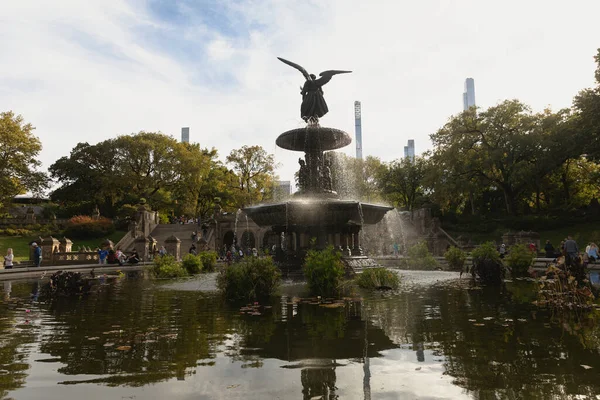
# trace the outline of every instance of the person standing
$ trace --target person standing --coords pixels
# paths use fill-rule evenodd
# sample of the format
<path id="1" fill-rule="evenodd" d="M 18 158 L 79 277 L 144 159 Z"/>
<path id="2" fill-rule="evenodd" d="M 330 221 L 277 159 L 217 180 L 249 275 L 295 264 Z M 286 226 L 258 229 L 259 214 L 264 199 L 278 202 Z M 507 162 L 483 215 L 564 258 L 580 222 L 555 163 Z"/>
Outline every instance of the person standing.
<path id="1" fill-rule="evenodd" d="M 4 268 L 7 269 L 12 269 L 13 267 L 13 261 L 14 257 L 12 248 L 8 248 L 7 250 L 7 254 L 8 255 L 4 256 Z"/>
<path id="2" fill-rule="evenodd" d="M 555 258 L 555 251 L 554 247 L 551 243 L 550 240 L 547 240 L 545 245 L 544 248 L 546 254 L 546 258 Z"/>
<path id="3" fill-rule="evenodd" d="M 571 236 L 568 236 L 567 239 L 564 244 L 564 250 L 566 259 L 565 260 L 567 266 L 572 266 L 574 263 L 577 257 L 579 252 L 577 244 L 575 240 L 573 240 Z"/>
<path id="4" fill-rule="evenodd" d="M 40 246 L 35 242 L 32 243 L 33 251 L 34 265 L 35 267 L 39 267 L 41 266 L 42 254 L 42 250 Z"/>

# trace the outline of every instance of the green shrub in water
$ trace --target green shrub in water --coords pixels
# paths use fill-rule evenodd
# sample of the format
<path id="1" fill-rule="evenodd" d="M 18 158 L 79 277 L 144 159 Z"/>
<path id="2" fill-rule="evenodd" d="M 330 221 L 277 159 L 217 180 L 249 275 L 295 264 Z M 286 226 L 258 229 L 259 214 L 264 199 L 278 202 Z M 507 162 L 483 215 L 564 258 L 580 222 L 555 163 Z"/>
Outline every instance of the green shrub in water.
<path id="1" fill-rule="evenodd" d="M 341 284 L 345 273 L 344 265 L 341 260 L 341 253 L 337 252 L 331 245 L 323 250 L 309 250 L 306 256 L 303 271 L 309 288 L 313 294 L 324 296 L 329 296 L 338 293 Z"/>
<path id="2" fill-rule="evenodd" d="M 382 267 L 376 268 L 367 268 L 355 279 L 359 287 L 369 289 L 398 289 L 400 281 L 398 274 L 392 271 Z"/>
<path id="3" fill-rule="evenodd" d="M 471 271 L 472 275 L 479 278 L 482 282 L 497 285 L 501 283 L 504 276 L 504 267 L 501 261 L 500 256 L 493 242 L 487 242 L 475 248 L 471 254 L 473 258 L 473 267 Z"/>
<path id="4" fill-rule="evenodd" d="M 153 272 L 156 277 L 161 278 L 173 278 L 186 276 L 187 274 L 186 270 L 183 268 L 182 264 L 177 262 L 173 256 L 169 255 L 165 255 L 154 258 Z"/>
<path id="5" fill-rule="evenodd" d="M 281 275 L 279 270 L 271 258 L 246 257 L 240 262 L 231 265 L 221 270 L 217 278 L 217 287 L 225 296 L 228 300 L 255 300 L 273 295 L 279 286 Z"/>
<path id="6" fill-rule="evenodd" d="M 196 274 L 200 273 L 203 269 L 203 263 L 201 257 L 197 255 L 187 253 L 183 258 L 181 265 L 186 270 L 188 274 Z"/>
<path id="7" fill-rule="evenodd" d="M 408 264 L 410 268 L 431 270 L 438 267 L 438 262 L 429 251 L 427 244 L 424 241 L 413 246 L 408 249 L 408 255 L 409 257 Z"/>
<path id="8" fill-rule="evenodd" d="M 204 272 L 212 272 L 215 270 L 217 261 L 217 253 L 214 251 L 204 251 L 199 254 L 199 256 L 202 262 Z"/>
<path id="9" fill-rule="evenodd" d="M 446 260 L 450 269 L 457 271 L 462 271 L 466 260 L 466 253 L 460 249 L 454 246 L 452 246 L 445 252 L 444 257 Z"/>
<path id="10" fill-rule="evenodd" d="M 530 267 L 535 255 L 526 245 L 520 244 L 511 247 L 507 255 L 504 259 L 506 263 L 510 269 L 513 276 L 523 276 L 527 275 L 529 267 Z"/>

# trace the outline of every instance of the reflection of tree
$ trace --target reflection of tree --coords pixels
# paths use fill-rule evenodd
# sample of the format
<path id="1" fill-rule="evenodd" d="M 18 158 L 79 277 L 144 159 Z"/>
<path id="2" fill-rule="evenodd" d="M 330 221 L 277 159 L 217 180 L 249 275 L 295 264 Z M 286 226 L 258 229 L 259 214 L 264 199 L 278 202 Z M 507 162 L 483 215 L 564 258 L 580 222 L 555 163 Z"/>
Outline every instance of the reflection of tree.
<path id="1" fill-rule="evenodd" d="M 229 325 L 228 320 L 221 317 L 219 299 L 199 299 L 195 292 L 173 292 L 165 290 L 147 290 L 153 288 L 144 281 L 126 281 L 115 285 L 102 286 L 99 291 L 82 300 L 59 299 L 51 303 L 49 310 L 62 328 L 49 331 L 41 340 L 41 351 L 60 358 L 60 362 L 65 364 L 58 372 L 69 375 L 88 374 L 100 375 L 118 374 L 122 376 L 98 380 L 111 385 L 126 385 L 139 386 L 174 377 L 184 379 L 190 368 L 195 367 L 198 360 L 213 358 L 218 344 L 222 342 Z"/>
<path id="2" fill-rule="evenodd" d="M 571 321 L 561 319 L 559 324 L 549 324 L 554 319 L 550 314 L 539 310 L 530 305 L 520 304 L 511 297 L 511 286 L 508 290 L 488 288 L 480 290 L 446 287 L 424 288 L 418 293 L 402 293 L 396 298 L 385 301 L 373 300 L 365 302 L 373 315 L 372 319 L 398 344 L 413 344 L 415 350 L 419 350 L 419 343 L 424 343 L 424 349 L 444 357 L 445 372 L 455 378 L 454 383 L 468 390 L 476 399 L 519 398 L 547 399 L 552 398 L 572 398 L 575 394 L 592 395 L 600 393 L 600 383 L 597 379 L 597 371 L 600 367 L 598 355 L 599 332 L 596 324 Z M 516 293 L 520 300 L 526 296 L 520 287 Z M 581 364 L 593 366 L 589 371 L 582 368 Z"/>
<path id="3" fill-rule="evenodd" d="M 11 312 L 3 308 L 0 311 L 0 369 L 4 371 L 0 375 L 0 398 L 4 398 L 9 392 L 18 388 L 24 384 L 29 366 L 27 362 L 28 353 L 28 348 L 26 344 L 31 343 L 35 340 L 36 330 L 34 326 L 20 326 L 18 330 L 12 327 L 16 320 L 6 316 Z"/>

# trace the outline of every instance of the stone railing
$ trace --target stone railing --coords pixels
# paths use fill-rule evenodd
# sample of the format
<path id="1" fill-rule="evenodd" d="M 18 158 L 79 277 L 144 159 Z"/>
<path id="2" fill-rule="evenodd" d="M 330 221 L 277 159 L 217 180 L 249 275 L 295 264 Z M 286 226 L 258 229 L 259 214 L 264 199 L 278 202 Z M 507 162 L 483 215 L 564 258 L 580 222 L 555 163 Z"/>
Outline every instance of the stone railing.
<path id="1" fill-rule="evenodd" d="M 42 257 L 42 264 L 49 262 L 52 265 L 68 265 L 91 264 L 95 264 L 99 263 L 99 256 L 98 252 L 94 251 L 95 252 L 76 252 L 58 253 L 54 253 L 49 258 Z"/>

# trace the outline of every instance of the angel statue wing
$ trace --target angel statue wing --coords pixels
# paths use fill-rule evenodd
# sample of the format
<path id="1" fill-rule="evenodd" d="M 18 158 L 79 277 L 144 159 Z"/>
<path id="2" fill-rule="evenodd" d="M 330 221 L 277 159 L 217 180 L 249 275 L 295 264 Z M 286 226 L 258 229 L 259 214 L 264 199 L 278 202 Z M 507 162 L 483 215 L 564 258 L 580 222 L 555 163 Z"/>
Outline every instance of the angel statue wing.
<path id="1" fill-rule="evenodd" d="M 279 57 L 277 57 L 279 60 L 288 65 L 291 66 L 296 69 L 302 73 L 306 80 L 312 80 L 310 76 L 306 70 L 301 66 L 297 64 Z"/>
<path id="2" fill-rule="evenodd" d="M 324 71 L 319 74 L 320 78 L 316 80 L 321 86 L 329 82 L 334 75 L 347 73 L 351 73 L 353 71 L 337 70 L 328 70 Z"/>

